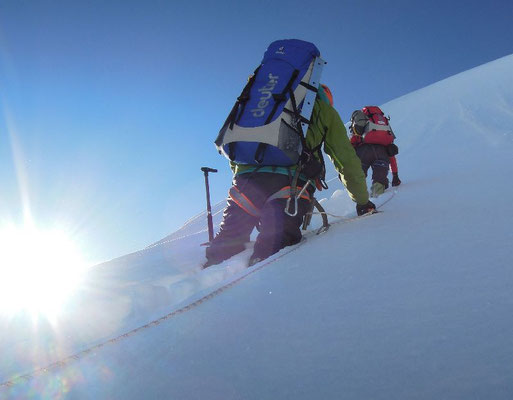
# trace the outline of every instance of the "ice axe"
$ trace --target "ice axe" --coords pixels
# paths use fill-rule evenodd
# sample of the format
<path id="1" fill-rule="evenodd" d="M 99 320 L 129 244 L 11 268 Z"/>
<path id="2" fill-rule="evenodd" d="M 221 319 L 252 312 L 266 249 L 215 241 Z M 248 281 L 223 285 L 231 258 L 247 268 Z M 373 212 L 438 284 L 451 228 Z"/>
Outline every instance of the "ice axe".
<path id="1" fill-rule="evenodd" d="M 202 167 L 201 170 L 204 174 L 205 182 L 206 193 L 207 213 L 207 219 L 209 239 L 209 243 L 212 242 L 213 238 L 214 238 L 213 231 L 213 225 L 211 209 L 210 196 L 208 176 L 209 172 L 214 173 L 219 172 L 215 169 L 214 169 L 207 167 Z"/>

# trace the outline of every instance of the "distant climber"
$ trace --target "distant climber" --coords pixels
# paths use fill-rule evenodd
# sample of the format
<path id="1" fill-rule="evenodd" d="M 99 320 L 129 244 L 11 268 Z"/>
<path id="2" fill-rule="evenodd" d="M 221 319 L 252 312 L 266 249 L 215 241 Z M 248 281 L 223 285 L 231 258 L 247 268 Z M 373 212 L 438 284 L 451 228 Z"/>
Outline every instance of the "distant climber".
<path id="1" fill-rule="evenodd" d="M 360 110 L 356 110 L 352 113 L 351 120 L 351 143 L 356 150 L 356 152 L 361 161 L 362 168 L 366 176 L 369 168 L 372 168 L 372 183 L 370 193 L 370 197 L 377 197 L 385 191 L 389 186 L 388 173 L 389 167 L 393 175 L 392 186 L 397 186 L 401 184 L 398 174 L 398 170 L 396 156 L 398 153 L 398 146 L 394 144 L 395 136 L 390 125 L 389 120 L 384 114 L 380 108 L 376 106 L 366 106 Z"/>

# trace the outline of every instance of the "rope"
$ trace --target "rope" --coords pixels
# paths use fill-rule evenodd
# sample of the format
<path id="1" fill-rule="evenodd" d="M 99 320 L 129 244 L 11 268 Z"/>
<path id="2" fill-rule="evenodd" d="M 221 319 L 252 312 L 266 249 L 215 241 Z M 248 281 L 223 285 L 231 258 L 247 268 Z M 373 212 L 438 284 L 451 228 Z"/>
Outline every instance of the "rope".
<path id="1" fill-rule="evenodd" d="M 144 330 L 158 325 L 176 316 L 184 313 L 200 305 L 239 283 L 247 277 L 268 266 L 301 247 L 307 240 L 303 240 L 296 245 L 292 246 L 287 250 L 282 250 L 278 256 L 272 256 L 265 261 L 247 270 L 245 274 L 218 288 L 198 299 L 164 316 L 111 339 L 98 344 L 55 362 L 26 374 L 16 376 L 4 382 L 0 383 L 0 389 L 10 388 L 23 382 L 27 382 L 37 377 L 42 376 L 58 369 L 66 366 L 74 361 L 82 359 L 91 353 L 108 345 L 115 344 Z M 332 222 L 332 225 L 351 222 L 361 218 L 367 217 L 375 214 L 369 213 L 365 215 L 348 218 L 342 217 L 337 221 Z M 397 190 L 391 192 L 393 195 L 377 207 L 377 210 L 390 201 L 395 195 Z M 304 235 L 305 239 L 316 234 L 312 231 Z"/>
<path id="2" fill-rule="evenodd" d="M 313 213 L 308 213 L 306 214 L 319 215 L 325 215 L 330 216 L 334 218 L 340 219 L 341 218 L 346 218 L 343 216 L 341 216 L 333 214 L 326 212 L 311 212 Z M 386 200 L 378 206 L 377 205 L 377 209 L 378 209 L 390 201 L 395 195 L 397 191 L 398 190 L 395 190 L 388 193 L 392 193 L 392 195 Z"/>
<path id="3" fill-rule="evenodd" d="M 275 262 L 291 252 L 296 250 L 304 242 L 300 242 L 297 246 L 292 246 L 289 250 L 284 252 L 262 264 L 247 270 L 245 274 L 217 289 L 205 295 L 199 299 L 180 308 L 158 319 L 104 342 L 100 343 L 55 362 L 26 374 L 16 376 L 7 381 L 0 383 L 0 389 L 9 388 L 14 386 L 23 382 L 27 382 L 33 379 L 66 366 L 74 361 L 81 359 L 93 352 L 98 350 L 108 345 L 112 345 L 132 336 L 141 331 L 158 325 L 171 318 L 184 313 L 198 306 L 223 292 L 237 284 L 250 275 Z"/>

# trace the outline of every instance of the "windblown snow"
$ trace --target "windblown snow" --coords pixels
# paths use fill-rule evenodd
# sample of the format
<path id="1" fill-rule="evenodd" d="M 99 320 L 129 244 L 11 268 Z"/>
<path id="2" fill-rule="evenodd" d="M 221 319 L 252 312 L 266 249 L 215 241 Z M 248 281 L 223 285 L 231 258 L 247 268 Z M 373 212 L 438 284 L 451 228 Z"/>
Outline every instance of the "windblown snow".
<path id="1" fill-rule="evenodd" d="M 285 249 L 271 258 L 272 262 L 245 268 L 250 249 L 218 266 L 200 271 L 207 239 L 205 212 L 189 219 L 181 229 L 145 249 L 91 268 L 86 280 L 53 324 L 24 315 L 0 317 L 0 398 L 189 399 L 513 399 L 513 242 L 512 179 L 513 127 L 513 54 L 457 75 L 382 105 L 397 136 L 399 172 L 403 185 L 376 200 L 383 212 L 376 215 L 333 224 L 328 232 L 316 236 L 314 231 L 322 224 L 316 215 L 304 244 Z M 354 205 L 331 169 L 330 189 L 316 194 L 329 213 L 351 219 L 355 214 Z M 216 199 L 213 223 L 220 224 L 225 199 Z M 330 215 L 331 223 L 341 219 Z"/>

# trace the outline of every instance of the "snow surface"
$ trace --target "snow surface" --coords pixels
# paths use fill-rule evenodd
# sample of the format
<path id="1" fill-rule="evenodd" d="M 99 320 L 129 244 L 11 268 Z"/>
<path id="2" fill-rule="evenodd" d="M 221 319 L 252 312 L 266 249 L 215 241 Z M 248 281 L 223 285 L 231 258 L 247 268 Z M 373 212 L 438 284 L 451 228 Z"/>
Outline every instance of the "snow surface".
<path id="1" fill-rule="evenodd" d="M 330 181 L 330 190 L 316 194 L 330 213 L 351 219 L 333 225 L 328 232 L 317 236 L 312 230 L 321 224 L 317 215 L 307 240 L 298 246 L 287 248 L 271 258 L 272 262 L 245 268 L 250 249 L 218 266 L 203 271 L 198 267 L 204 259 L 202 244 L 207 238 L 204 212 L 190 219 L 181 229 L 148 248 L 95 267 L 54 323 L 24 315 L 0 316 L 0 398 L 17 399 L 477 399 L 513 399 L 513 326 L 512 217 L 513 87 L 513 54 L 457 75 L 383 105 L 398 138 L 401 185 L 395 194 L 390 191 L 377 200 L 384 213 L 354 220 L 354 205 L 335 178 Z M 215 226 L 220 222 L 223 200 L 214 206 Z"/>

